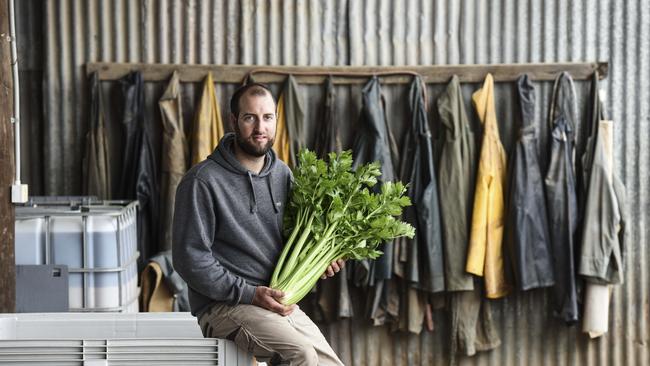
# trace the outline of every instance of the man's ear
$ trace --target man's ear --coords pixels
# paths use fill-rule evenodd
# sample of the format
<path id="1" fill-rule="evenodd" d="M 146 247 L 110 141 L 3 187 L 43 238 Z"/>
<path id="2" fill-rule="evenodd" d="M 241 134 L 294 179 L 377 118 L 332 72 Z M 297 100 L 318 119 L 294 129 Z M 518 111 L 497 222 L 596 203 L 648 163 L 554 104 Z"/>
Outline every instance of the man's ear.
<path id="1" fill-rule="evenodd" d="M 230 113 L 229 124 L 230 122 L 230 130 L 233 131 L 235 130 L 235 125 L 236 127 L 237 120 L 236 116 L 232 113 Z"/>

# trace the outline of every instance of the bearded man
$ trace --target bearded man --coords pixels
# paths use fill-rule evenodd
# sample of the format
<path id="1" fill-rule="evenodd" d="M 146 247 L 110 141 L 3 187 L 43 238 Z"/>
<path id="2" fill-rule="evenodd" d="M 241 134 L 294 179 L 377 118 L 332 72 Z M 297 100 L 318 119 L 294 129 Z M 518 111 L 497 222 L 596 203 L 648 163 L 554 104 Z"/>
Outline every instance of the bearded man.
<path id="1" fill-rule="evenodd" d="M 272 149 L 276 130 L 276 104 L 272 94 L 265 85 L 253 83 L 239 88 L 232 97 L 230 103 L 230 123 L 234 132 L 225 135 L 211 155 L 188 171 L 177 188 L 173 224 L 173 267 L 188 284 L 191 311 L 197 318 L 204 336 L 229 339 L 258 358 L 269 361 L 273 364 L 286 362 L 292 365 L 343 365 L 315 324 L 295 305 L 287 306 L 280 302 L 285 293 L 266 286 L 269 282 L 277 260 L 283 248 L 282 223 L 292 179 L 291 170 L 275 154 Z M 331 264 L 324 275 L 331 278 L 344 264 L 340 261 Z"/>

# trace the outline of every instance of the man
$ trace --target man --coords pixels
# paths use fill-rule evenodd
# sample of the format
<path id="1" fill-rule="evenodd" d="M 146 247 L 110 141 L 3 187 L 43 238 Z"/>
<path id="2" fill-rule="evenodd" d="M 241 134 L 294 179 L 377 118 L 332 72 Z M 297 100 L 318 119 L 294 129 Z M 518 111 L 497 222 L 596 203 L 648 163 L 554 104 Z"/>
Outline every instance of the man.
<path id="1" fill-rule="evenodd" d="M 286 306 L 280 302 L 284 294 L 267 286 L 283 246 L 282 227 L 284 208 L 287 202 L 292 176 L 288 167 L 278 159 L 272 149 L 276 128 L 276 104 L 270 91 L 262 84 L 248 84 L 235 91 L 230 103 L 231 114 L 230 121 L 235 132 L 226 134 L 209 157 L 189 170 L 178 185 L 173 226 L 173 262 L 175 268 L 188 284 L 191 310 L 197 317 L 204 336 L 230 339 L 259 358 L 288 362 L 292 365 L 343 365 L 316 326 L 296 305 Z M 345 264 L 340 261 L 331 264 L 323 276 L 331 277 Z"/>

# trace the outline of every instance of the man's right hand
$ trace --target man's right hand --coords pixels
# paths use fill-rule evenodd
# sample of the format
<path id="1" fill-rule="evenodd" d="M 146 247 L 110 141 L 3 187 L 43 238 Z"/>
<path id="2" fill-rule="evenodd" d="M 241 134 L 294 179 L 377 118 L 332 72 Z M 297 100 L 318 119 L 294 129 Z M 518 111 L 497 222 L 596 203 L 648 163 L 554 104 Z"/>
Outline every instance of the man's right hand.
<path id="1" fill-rule="evenodd" d="M 284 292 L 264 286 L 257 286 L 253 297 L 252 304 L 277 313 L 283 316 L 288 316 L 294 311 L 297 305 L 284 305 L 279 301 L 285 296 Z"/>

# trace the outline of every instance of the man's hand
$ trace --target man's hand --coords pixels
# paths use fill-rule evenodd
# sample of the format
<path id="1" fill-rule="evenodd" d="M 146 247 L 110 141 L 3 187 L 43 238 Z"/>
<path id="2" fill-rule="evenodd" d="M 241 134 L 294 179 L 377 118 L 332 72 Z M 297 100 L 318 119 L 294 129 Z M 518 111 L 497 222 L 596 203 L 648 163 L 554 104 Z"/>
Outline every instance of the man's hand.
<path id="1" fill-rule="evenodd" d="M 345 260 L 341 259 L 337 259 L 339 260 L 332 261 L 331 263 L 321 277 L 321 279 L 325 279 L 329 277 L 332 277 L 342 269 L 345 265 Z"/>
<path id="2" fill-rule="evenodd" d="M 285 296 L 284 292 L 264 286 L 257 286 L 253 297 L 252 304 L 277 313 L 283 316 L 288 316 L 294 311 L 297 305 L 284 305 L 279 301 Z"/>

